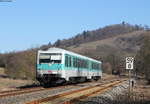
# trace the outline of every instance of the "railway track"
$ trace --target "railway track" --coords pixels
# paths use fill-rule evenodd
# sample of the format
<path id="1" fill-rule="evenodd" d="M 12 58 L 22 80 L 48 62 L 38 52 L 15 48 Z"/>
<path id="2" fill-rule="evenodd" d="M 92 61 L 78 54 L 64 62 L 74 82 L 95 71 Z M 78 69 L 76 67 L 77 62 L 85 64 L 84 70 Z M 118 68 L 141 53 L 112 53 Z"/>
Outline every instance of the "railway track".
<path id="1" fill-rule="evenodd" d="M 36 100 L 29 102 L 25 103 L 28 104 L 71 104 L 79 100 L 79 99 L 83 99 L 94 94 L 103 92 L 107 90 L 112 88 L 112 87 L 117 85 L 125 81 L 126 80 L 114 80 L 116 81 L 106 82 L 108 83 L 99 84 L 82 88 L 75 90 L 62 92 L 62 93 L 47 97 L 42 99 Z"/>
<path id="2" fill-rule="evenodd" d="M 29 93 L 39 91 L 48 90 L 56 88 L 58 88 L 63 87 L 61 88 L 65 87 L 63 85 L 61 86 L 52 87 L 48 88 L 38 87 L 29 88 L 19 89 L 4 91 L 0 92 L 0 98 L 4 97 L 11 96 L 19 95 Z M 111 80 L 109 79 L 114 79 L 114 77 L 110 78 L 112 77 L 104 79 L 101 81 Z M 92 82 L 85 82 L 83 83 L 87 83 L 87 84 Z M 74 86 L 72 85 L 64 85 L 67 86 Z"/>
<path id="3" fill-rule="evenodd" d="M 19 89 L 7 91 L 0 92 L 0 98 L 4 97 L 13 96 L 24 94 L 29 93 L 40 91 L 49 90 L 59 88 L 67 87 L 71 86 L 70 87 L 75 85 L 63 85 L 61 86 L 57 86 L 48 88 L 38 87 L 34 88 L 36 87 L 32 88 Z M 85 82 L 85 84 L 91 83 L 93 82 Z"/>
<path id="4" fill-rule="evenodd" d="M 25 88 L 17 88 L 13 90 L 0 91 L 0 94 L 2 94 L 14 92 L 20 91 L 23 90 L 21 91 L 26 90 L 34 89 L 43 88 L 41 86 L 37 86 L 35 87 L 31 87 L 27 88 L 29 87 Z"/>
<path id="5" fill-rule="evenodd" d="M 114 78 L 107 78 L 107 80 L 103 80 L 103 79 L 97 82 L 87 82 L 75 84 L 68 85 L 58 86 L 47 88 L 42 88 L 44 87 L 40 88 L 41 87 L 28 88 L 16 90 L 8 91 L 4 91 L 1 93 L 0 91 L 0 104 L 24 104 L 28 102 L 30 102 L 34 100 L 45 98 L 46 98 L 51 95 L 52 96 L 56 95 L 60 93 L 71 91 L 87 87 L 92 86 L 96 86 L 94 85 L 100 86 L 98 85 L 102 86 L 106 83 L 110 83 L 112 81 L 119 79 L 118 77 Z"/>
<path id="6" fill-rule="evenodd" d="M 44 90 L 44 88 L 42 87 L 38 87 L 34 88 L 31 88 L 19 89 L 7 91 L 0 92 L 0 98 L 9 96 L 13 96 L 22 94 L 29 93 L 37 91 Z"/>

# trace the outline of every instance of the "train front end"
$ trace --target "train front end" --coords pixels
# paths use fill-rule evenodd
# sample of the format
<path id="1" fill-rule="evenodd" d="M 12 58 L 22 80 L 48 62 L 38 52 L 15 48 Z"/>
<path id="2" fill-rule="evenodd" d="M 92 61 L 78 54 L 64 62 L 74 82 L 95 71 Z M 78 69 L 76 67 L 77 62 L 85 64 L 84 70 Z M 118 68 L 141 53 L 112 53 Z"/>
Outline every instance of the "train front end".
<path id="1" fill-rule="evenodd" d="M 37 55 L 37 59 L 36 74 L 36 79 L 43 85 L 48 85 L 52 83 L 54 83 L 60 80 L 61 78 L 62 61 L 62 54 L 58 52 L 52 51 L 43 51 L 39 50 Z"/>

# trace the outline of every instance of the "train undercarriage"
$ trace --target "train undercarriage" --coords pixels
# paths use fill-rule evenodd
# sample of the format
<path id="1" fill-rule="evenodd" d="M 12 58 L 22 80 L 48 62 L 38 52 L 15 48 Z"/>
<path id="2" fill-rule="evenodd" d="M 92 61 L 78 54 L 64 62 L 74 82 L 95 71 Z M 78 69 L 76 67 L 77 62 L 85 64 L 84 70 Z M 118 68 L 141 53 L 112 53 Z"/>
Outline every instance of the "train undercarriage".
<path id="1" fill-rule="evenodd" d="M 73 84 L 80 83 L 88 81 L 98 81 L 100 78 L 101 80 L 101 76 L 92 76 L 91 79 L 89 79 L 85 76 L 84 78 L 84 76 L 80 77 L 69 77 L 69 81 L 67 81 L 63 78 L 61 78 L 59 74 L 43 74 L 43 75 L 39 77 L 38 75 L 37 79 L 43 87 L 47 87 L 59 85 L 66 84 L 70 83 L 68 84 Z"/>

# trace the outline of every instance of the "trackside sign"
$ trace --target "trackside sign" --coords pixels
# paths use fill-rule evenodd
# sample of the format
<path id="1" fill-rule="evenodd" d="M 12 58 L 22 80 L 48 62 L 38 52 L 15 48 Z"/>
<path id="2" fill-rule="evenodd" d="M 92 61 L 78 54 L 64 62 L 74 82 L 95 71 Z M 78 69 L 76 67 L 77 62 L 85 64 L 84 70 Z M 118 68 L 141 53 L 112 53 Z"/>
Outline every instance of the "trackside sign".
<path id="1" fill-rule="evenodd" d="M 132 57 L 126 57 L 126 69 L 128 69 L 132 70 L 133 68 L 134 58 Z"/>

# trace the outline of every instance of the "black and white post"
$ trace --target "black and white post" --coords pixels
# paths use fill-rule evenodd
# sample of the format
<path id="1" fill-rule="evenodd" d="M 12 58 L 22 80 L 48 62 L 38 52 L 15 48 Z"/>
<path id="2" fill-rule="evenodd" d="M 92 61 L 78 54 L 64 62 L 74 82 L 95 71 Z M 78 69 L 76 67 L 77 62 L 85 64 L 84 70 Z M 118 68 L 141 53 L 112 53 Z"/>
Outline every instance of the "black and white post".
<path id="1" fill-rule="evenodd" d="M 134 65 L 134 58 L 132 57 L 126 57 L 126 70 L 128 70 L 129 82 L 129 95 L 131 91 L 131 69 L 132 71 L 134 67 L 133 63 Z"/>

